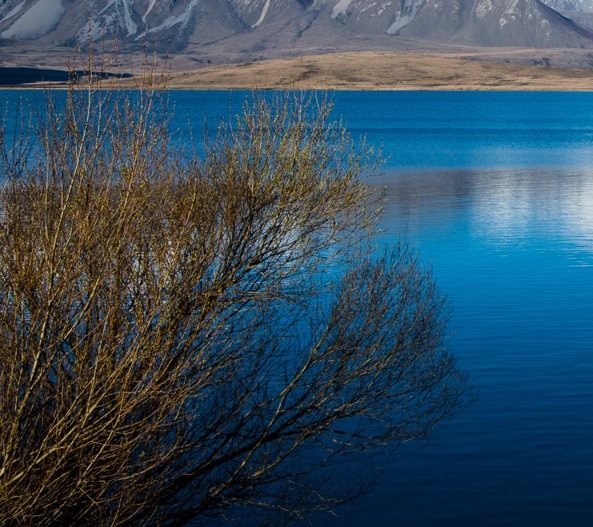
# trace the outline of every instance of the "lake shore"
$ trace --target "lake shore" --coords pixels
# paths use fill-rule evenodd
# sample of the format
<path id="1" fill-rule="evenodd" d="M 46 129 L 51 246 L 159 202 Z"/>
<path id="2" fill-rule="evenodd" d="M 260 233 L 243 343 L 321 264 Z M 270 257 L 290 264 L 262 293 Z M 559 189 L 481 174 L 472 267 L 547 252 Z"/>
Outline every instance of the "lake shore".
<path id="1" fill-rule="evenodd" d="M 327 91 L 342 90 L 426 91 L 430 90 L 485 91 L 593 91 L 593 69 L 573 66 L 583 64 L 583 54 L 573 50 L 543 50 L 535 56 L 533 50 L 497 50 L 485 49 L 479 52 L 389 51 L 336 52 L 295 57 L 191 68 L 191 60 L 178 58 L 168 67 L 162 60 L 157 67 L 156 85 L 166 78 L 165 85 L 171 89 L 197 90 L 270 89 L 323 90 Z M 69 74 L 55 62 L 39 68 L 0 65 L 0 87 L 7 88 L 65 87 Z M 140 76 L 130 75 L 129 71 L 142 69 L 132 61 L 120 61 L 118 72 L 109 73 L 113 76 L 127 76 L 131 78 L 113 78 L 103 81 L 104 87 L 138 88 L 142 83 Z M 571 64 L 567 57 L 577 56 L 578 60 Z M 559 62 L 565 67 L 553 67 Z"/>
<path id="2" fill-rule="evenodd" d="M 243 64 L 206 67 L 192 71 L 172 72 L 167 85 L 173 89 L 305 89 L 328 90 L 488 90 L 593 91 L 593 71 L 585 69 L 569 69 L 538 66 L 476 58 L 467 58 L 461 55 L 408 52 L 370 51 L 311 55 L 294 58 L 262 61 Z M 128 81 L 121 85 L 131 85 Z"/>

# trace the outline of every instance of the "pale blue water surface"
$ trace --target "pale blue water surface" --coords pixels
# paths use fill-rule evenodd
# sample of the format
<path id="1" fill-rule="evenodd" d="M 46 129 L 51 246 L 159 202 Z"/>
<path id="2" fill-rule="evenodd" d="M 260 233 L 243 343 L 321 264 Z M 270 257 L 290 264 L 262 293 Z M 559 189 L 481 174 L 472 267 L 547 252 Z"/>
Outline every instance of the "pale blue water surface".
<path id="1" fill-rule="evenodd" d="M 400 233 L 406 232 L 454 306 L 449 344 L 464 369 L 469 372 L 480 395 L 476 403 L 435 432 L 425 446 L 406 445 L 380 461 L 385 469 L 376 489 L 351 506 L 339 510 L 340 518 L 319 520 L 330 525 L 467 526 L 593 526 L 593 180 L 593 93 L 352 92 L 334 93 L 334 117 L 340 117 L 356 138 L 366 136 L 370 144 L 381 148 L 388 161 L 374 181 L 388 190 L 381 241 L 393 244 Z M 205 118 L 212 129 L 218 120 L 239 111 L 248 92 L 174 92 L 176 140 L 183 142 L 188 118 L 199 138 Z M 15 97 L 14 92 L 0 92 L 0 97 Z"/>

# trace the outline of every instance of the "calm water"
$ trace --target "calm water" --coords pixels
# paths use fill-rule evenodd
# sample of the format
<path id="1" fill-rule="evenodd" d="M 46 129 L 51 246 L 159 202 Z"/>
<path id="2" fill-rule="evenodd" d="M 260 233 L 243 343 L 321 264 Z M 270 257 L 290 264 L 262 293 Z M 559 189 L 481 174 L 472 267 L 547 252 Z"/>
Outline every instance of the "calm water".
<path id="1" fill-rule="evenodd" d="M 426 446 L 405 445 L 383 460 L 384 472 L 377 489 L 353 506 L 342 509 L 333 525 L 472 526 L 516 525 L 573 526 L 593 525 L 593 184 L 593 93 L 368 93 L 336 93 L 334 115 L 341 118 L 356 137 L 365 135 L 371 144 L 382 147 L 389 159 L 375 184 L 387 186 L 383 242 L 392 243 L 400 233 L 406 231 L 455 307 L 449 344 L 474 381 L 480 397 L 476 403 L 436 432 Z M 239 92 L 174 92 L 179 129 L 183 130 L 189 118 L 199 133 L 205 117 L 212 125 L 239 110 L 246 94 Z"/>
<path id="2" fill-rule="evenodd" d="M 375 184 L 387 186 L 383 242 L 392 243 L 401 232 L 407 232 L 455 307 L 449 344 L 475 382 L 480 397 L 473 406 L 440 429 L 426 446 L 407 445 L 383 460 L 384 473 L 376 490 L 353 506 L 342 509 L 334 525 L 464 526 L 527 525 L 550 526 L 593 526 L 593 94 L 571 93 L 370 93 L 336 93 L 334 115 L 341 118 L 355 137 L 365 136 L 372 145 L 381 147 L 388 160 Z M 190 115 L 193 122 L 228 116 L 240 106 L 246 94 L 225 92 L 189 93 L 174 93 L 179 117 Z"/>
<path id="3" fill-rule="evenodd" d="M 363 521 L 379 525 L 441 526 L 540 525 L 593 525 L 593 228 L 593 94 L 392 93 L 339 95 L 338 109 L 357 132 L 367 129 L 370 141 L 382 143 L 391 160 L 380 181 L 388 186 L 388 200 L 384 222 L 386 240 L 405 229 L 432 268 L 455 307 L 449 344 L 473 378 L 480 394 L 477 403 L 436 433 L 426 448 L 401 448 L 388 462 L 380 487 L 358 505 L 344 512 L 353 524 Z"/>

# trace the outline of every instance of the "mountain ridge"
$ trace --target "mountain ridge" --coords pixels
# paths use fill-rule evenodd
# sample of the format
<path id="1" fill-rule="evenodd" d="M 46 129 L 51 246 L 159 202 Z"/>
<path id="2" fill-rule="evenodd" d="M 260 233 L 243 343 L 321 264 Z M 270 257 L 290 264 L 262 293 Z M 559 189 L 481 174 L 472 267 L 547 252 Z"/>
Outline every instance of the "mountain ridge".
<path id="1" fill-rule="evenodd" d="M 196 65 L 249 61 L 303 54 L 374 49 L 397 50 L 431 48 L 499 48 L 503 50 L 513 48 L 593 50 L 593 0 L 260 0 L 93 0 L 86 2 L 67 0 L 0 0 L 0 59 L 12 50 L 82 50 L 92 42 L 108 47 L 115 45 L 125 53 L 156 52 L 169 55 L 190 57 Z"/>

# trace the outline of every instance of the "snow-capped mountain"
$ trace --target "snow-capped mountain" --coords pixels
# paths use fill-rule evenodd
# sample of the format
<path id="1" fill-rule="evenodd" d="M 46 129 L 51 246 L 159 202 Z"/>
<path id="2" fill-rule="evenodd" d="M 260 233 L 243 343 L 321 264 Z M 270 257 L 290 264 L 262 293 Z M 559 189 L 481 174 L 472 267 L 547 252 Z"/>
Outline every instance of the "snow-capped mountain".
<path id="1" fill-rule="evenodd" d="M 409 47 L 418 41 L 480 46 L 561 47 L 593 48 L 593 32 L 588 29 L 593 15 L 593 0 L 85 0 L 0 0 L 0 45 L 15 42 L 37 43 L 47 48 L 54 46 L 83 46 L 89 43 L 117 41 L 124 48 L 132 50 L 150 46 L 163 51 L 189 53 L 216 62 L 222 57 L 259 56 L 277 56 L 313 51 L 372 47 L 397 48 L 404 39 Z"/>
<path id="2" fill-rule="evenodd" d="M 435 0 L 425 0 L 412 21 L 398 31 L 399 35 L 423 39 L 425 35 L 437 35 L 438 40 L 466 44 L 485 46 L 545 47 L 589 47 L 591 43 L 591 34 L 559 11 L 549 6 L 550 1 L 536 0 L 450 0 L 446 2 Z"/>
<path id="3" fill-rule="evenodd" d="M 593 12 L 593 0 L 543 0 L 543 3 L 552 8 L 559 11 L 574 11 L 589 12 Z"/>
<path id="4" fill-rule="evenodd" d="M 542 0 L 546 5 L 562 14 L 580 27 L 593 32 L 593 0 Z"/>

